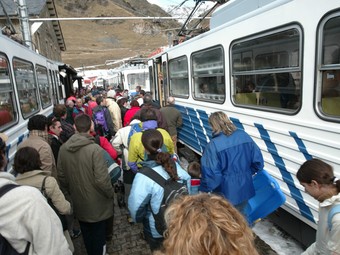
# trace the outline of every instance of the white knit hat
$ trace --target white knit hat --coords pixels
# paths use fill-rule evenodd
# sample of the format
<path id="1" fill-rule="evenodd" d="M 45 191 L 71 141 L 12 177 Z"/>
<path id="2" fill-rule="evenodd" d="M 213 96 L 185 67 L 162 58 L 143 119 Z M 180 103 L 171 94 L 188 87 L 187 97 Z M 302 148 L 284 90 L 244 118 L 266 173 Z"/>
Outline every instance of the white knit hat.
<path id="1" fill-rule="evenodd" d="M 114 98 L 116 94 L 117 93 L 113 90 L 109 90 L 107 93 L 107 97 L 112 98 Z"/>

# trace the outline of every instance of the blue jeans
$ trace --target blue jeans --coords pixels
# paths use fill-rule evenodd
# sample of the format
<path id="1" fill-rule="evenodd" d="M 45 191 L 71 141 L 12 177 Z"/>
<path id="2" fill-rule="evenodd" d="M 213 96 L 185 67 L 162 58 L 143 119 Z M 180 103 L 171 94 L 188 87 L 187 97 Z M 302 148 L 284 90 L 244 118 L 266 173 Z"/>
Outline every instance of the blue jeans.
<path id="1" fill-rule="evenodd" d="M 95 222 L 91 223 L 79 221 L 79 223 L 82 233 L 85 246 L 88 255 L 105 255 L 106 235 L 106 228 L 108 220 L 102 220 L 104 221 Z"/>

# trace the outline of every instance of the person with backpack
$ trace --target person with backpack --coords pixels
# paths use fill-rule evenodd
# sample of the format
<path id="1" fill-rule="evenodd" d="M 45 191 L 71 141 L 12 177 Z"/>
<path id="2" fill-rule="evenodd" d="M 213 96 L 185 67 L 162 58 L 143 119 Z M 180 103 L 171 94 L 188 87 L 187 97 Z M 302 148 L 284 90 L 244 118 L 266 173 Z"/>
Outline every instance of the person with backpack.
<path id="1" fill-rule="evenodd" d="M 46 198 L 48 200 L 51 207 L 57 214 L 62 223 L 62 227 L 65 236 L 69 244 L 71 251 L 75 251 L 73 245 L 67 226 L 66 214 L 67 215 L 71 214 L 71 207 L 70 203 L 66 200 L 64 195 L 60 189 L 57 180 L 53 177 L 48 175 L 40 169 L 42 165 L 38 151 L 32 147 L 23 147 L 17 151 L 15 155 L 13 168 L 18 174 L 16 178 L 16 182 L 21 185 L 25 185 L 34 187 L 38 189 Z"/>
<path id="2" fill-rule="evenodd" d="M 104 96 L 98 96 L 96 99 L 97 106 L 93 110 L 93 114 L 92 118 L 95 125 L 95 130 L 98 135 L 106 137 L 109 142 L 111 139 L 115 134 L 113 122 L 109 111 L 106 106 L 106 102 L 105 98 L 102 97 Z"/>
<path id="3" fill-rule="evenodd" d="M 7 163 L 6 152 L 6 146 L 7 136 L 0 132 L 0 254 L 28 254 L 71 255 L 72 253 L 66 240 L 62 230 L 62 225 L 58 217 L 47 203 L 40 191 L 33 187 L 16 185 L 15 178 L 12 174 L 4 171 Z M 6 253 L 2 250 L 6 248 Z"/>
<path id="4" fill-rule="evenodd" d="M 156 129 L 145 130 L 142 134 L 142 143 L 148 156 L 148 160 L 143 162 L 143 168 L 137 173 L 133 182 L 132 187 L 128 201 L 128 206 L 131 216 L 135 222 L 143 222 L 143 228 L 144 236 L 152 251 L 161 248 L 163 240 L 164 222 L 164 216 L 163 214 L 167 207 L 168 203 L 176 199 L 176 196 L 187 194 L 190 189 L 190 176 L 173 158 L 169 153 L 160 151 L 163 144 L 163 139 L 162 134 Z"/>
<path id="5" fill-rule="evenodd" d="M 162 134 L 163 140 L 163 145 L 160 149 L 164 152 L 168 152 L 171 154 L 175 154 L 173 142 L 168 132 L 162 128 L 158 128 L 157 117 L 154 110 L 149 108 L 145 108 L 141 110 L 140 119 L 143 122 L 131 126 L 131 128 L 128 139 L 128 146 L 129 150 L 128 157 L 128 165 L 135 174 L 141 166 L 140 162 L 148 159 L 143 145 L 141 142 L 142 132 L 146 130 L 152 129 L 156 129 Z"/>
<path id="6" fill-rule="evenodd" d="M 303 163 L 297 173 L 296 176 L 300 183 L 305 189 L 305 191 L 315 199 L 319 201 L 319 219 L 317 227 L 316 240 L 312 245 L 310 245 L 306 251 L 302 253 L 302 255 L 325 254 L 333 255 L 340 254 L 340 181 L 334 174 L 332 166 L 319 159 L 310 159 Z"/>

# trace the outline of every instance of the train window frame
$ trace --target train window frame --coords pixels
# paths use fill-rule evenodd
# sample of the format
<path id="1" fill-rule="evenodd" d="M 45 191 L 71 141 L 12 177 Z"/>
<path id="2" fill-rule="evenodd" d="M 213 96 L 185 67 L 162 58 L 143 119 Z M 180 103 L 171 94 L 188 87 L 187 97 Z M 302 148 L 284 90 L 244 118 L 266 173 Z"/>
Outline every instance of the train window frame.
<path id="1" fill-rule="evenodd" d="M 291 25 L 252 35 L 239 39 L 234 40 L 230 46 L 230 54 L 229 63 L 230 67 L 231 101 L 235 106 L 245 108 L 281 113 L 291 115 L 297 114 L 302 105 L 302 63 L 303 41 L 303 32 L 301 27 L 297 24 L 291 24 Z M 242 63 L 242 54 L 252 55 L 251 63 L 254 65 L 251 69 L 248 64 L 246 69 Z M 265 60 L 271 63 L 263 66 L 258 64 L 260 60 Z M 289 40 L 292 49 L 289 53 L 287 44 Z M 281 42 L 284 47 L 279 48 L 280 45 L 274 42 Z M 272 51 L 270 47 L 275 47 L 276 51 Z M 251 50 L 252 54 L 248 54 Z M 270 84 L 274 86 L 266 86 Z M 287 84 L 282 86 L 279 84 Z"/>
<path id="2" fill-rule="evenodd" d="M 222 45 L 217 45 L 212 47 L 200 50 L 192 53 L 190 61 L 191 67 L 191 82 L 192 96 L 194 100 L 200 101 L 204 101 L 217 104 L 223 104 L 226 99 L 226 90 L 225 67 L 225 58 L 224 49 Z M 210 59 L 205 55 L 217 50 L 221 50 L 219 54 L 214 54 L 213 57 L 220 57 L 220 59 L 215 60 L 217 59 L 211 58 L 216 61 L 211 63 L 210 65 L 208 61 Z M 199 57 L 196 59 L 205 59 L 202 61 L 203 65 L 199 69 L 195 59 L 197 54 Z M 204 86 L 212 80 L 216 80 L 212 83 L 216 86 Z M 205 91 L 210 89 L 213 88 L 214 90 L 213 92 Z"/>
<path id="3" fill-rule="evenodd" d="M 8 58 L 5 53 L 0 52 L 0 66 L 5 65 L 3 70 L 5 75 L 2 75 L 2 72 L 0 72 L 0 81 L 3 80 L 1 77 L 8 81 L 8 86 L 0 86 L 0 130 L 2 132 L 15 125 L 18 121 L 17 101 L 15 96 L 15 92 L 13 78 L 11 70 L 10 62 Z M 1 121 L 7 118 L 9 121 L 2 123 Z"/>
<path id="4" fill-rule="evenodd" d="M 23 118 L 27 119 L 35 114 L 40 111 L 39 99 L 38 94 L 38 89 L 34 64 L 31 62 L 18 58 L 14 57 L 12 61 L 14 76 L 16 87 L 18 93 L 18 97 L 20 106 L 20 110 Z M 25 97 L 20 95 L 20 91 L 24 91 L 26 88 L 21 88 L 18 86 L 24 85 L 28 86 L 31 85 L 29 82 L 27 85 L 27 81 L 31 81 L 28 79 L 25 79 L 25 83 L 20 83 L 18 80 L 18 76 L 16 72 L 16 68 L 17 66 L 16 62 L 23 64 L 24 64 L 31 67 L 32 76 L 31 80 L 33 86 L 29 88 L 26 89 L 27 90 L 31 90 L 34 92 L 36 104 L 36 109 L 29 103 L 28 98 L 28 93 Z M 21 105 L 22 100 L 27 100 L 27 102 L 22 104 Z M 27 111 L 29 107 L 30 111 Z M 24 107 L 25 104 L 25 109 Z"/>
<path id="5" fill-rule="evenodd" d="M 189 68 L 188 57 L 185 55 L 172 59 L 168 61 L 169 71 L 169 87 L 170 91 L 169 92 L 171 96 L 182 98 L 186 98 L 185 99 L 189 98 L 190 89 L 189 88 Z M 175 81 L 179 81 L 177 87 L 183 88 L 186 83 L 186 89 L 184 89 L 184 94 L 177 93 L 174 85 Z"/>
<path id="6" fill-rule="evenodd" d="M 317 115 L 322 119 L 333 122 L 340 122 L 340 50 L 340 44 L 336 39 L 340 37 L 340 29 L 338 33 L 330 32 L 325 32 L 327 26 L 331 20 L 337 20 L 338 25 L 340 22 L 340 10 L 337 11 L 326 16 L 319 22 L 317 36 L 317 52 L 316 71 L 317 75 L 316 77 L 315 100 L 315 105 L 314 105 Z M 337 60 L 334 62 L 334 54 L 337 53 Z M 330 88 L 325 89 L 327 83 Z M 329 40 L 335 36 L 335 40 Z M 333 54 L 329 54 L 331 49 Z M 328 61 L 330 57 L 333 60 Z M 329 41 L 326 42 L 326 37 Z"/>
<path id="7" fill-rule="evenodd" d="M 41 105 L 43 109 L 45 109 L 52 105 L 52 92 L 51 90 L 53 85 L 53 81 L 49 79 L 49 72 L 47 68 L 43 66 L 39 65 L 36 65 L 36 69 L 35 70 L 37 79 L 39 95 L 40 99 L 40 105 Z M 45 74 L 47 83 L 47 96 L 48 101 L 43 101 L 43 98 L 47 98 L 42 94 L 44 89 L 43 87 L 42 89 L 41 79 L 39 78 L 43 78 L 39 76 L 40 72 L 37 72 L 41 69 L 41 70 L 45 70 Z M 45 86 L 46 88 L 46 83 Z M 49 103 L 46 103 L 47 102 Z"/>

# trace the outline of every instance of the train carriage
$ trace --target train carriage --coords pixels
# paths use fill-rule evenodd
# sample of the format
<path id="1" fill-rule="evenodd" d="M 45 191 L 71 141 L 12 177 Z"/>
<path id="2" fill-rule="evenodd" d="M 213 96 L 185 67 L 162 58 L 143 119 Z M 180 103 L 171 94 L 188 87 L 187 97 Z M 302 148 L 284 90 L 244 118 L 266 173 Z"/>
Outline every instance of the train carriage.
<path id="1" fill-rule="evenodd" d="M 27 122 L 30 117 L 36 114 L 51 115 L 54 104 L 63 102 L 65 97 L 65 85 L 60 82 L 59 67 L 64 64 L 50 60 L 42 56 L 22 45 L 0 34 L 0 132 L 6 133 L 9 137 L 7 144 L 7 155 L 9 159 L 8 170 L 10 172 L 15 152 L 18 144 L 28 137 Z"/>
<path id="2" fill-rule="evenodd" d="M 210 31 L 171 48 L 149 60 L 149 69 L 151 86 L 156 93 L 155 97 L 163 100 L 170 95 L 176 97 L 176 106 L 181 112 L 184 120 L 178 136 L 180 141 L 200 155 L 211 138 L 211 130 L 208 123 L 210 113 L 221 110 L 225 111 L 236 126 L 248 132 L 261 149 L 265 162 L 265 168 L 277 180 L 287 199 L 282 208 L 282 213 L 294 217 L 293 224 L 285 224 L 281 226 L 307 246 L 313 241 L 318 217 L 318 203 L 303 190 L 295 175 L 300 165 L 306 160 L 312 158 L 321 158 L 333 166 L 337 177 L 340 177 L 340 27 L 340 1 L 276 0 L 233 0 L 221 6 L 212 14 Z"/>

